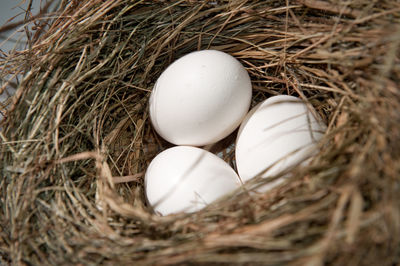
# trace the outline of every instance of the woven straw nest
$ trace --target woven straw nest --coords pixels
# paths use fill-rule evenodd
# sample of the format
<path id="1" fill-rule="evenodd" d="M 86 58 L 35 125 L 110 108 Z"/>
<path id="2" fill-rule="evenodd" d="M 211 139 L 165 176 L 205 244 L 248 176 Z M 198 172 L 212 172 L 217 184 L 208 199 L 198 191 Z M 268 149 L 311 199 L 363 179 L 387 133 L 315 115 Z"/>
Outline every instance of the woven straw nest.
<path id="1" fill-rule="evenodd" d="M 208 264 L 245 265 L 393 265 L 400 262 L 400 6 L 396 0 L 357 0 L 345 1 L 295 0 L 167 1 L 89 0 L 85 1 L 63 1 L 56 13 L 38 17 L 26 50 L 2 56 L 1 64 L 2 90 L 7 86 L 6 79 L 15 73 L 24 75 L 17 83 L 16 95 L 7 102 L 5 118 L 1 123 L 0 168 L 0 265 L 90 265 L 95 264 L 118 265 L 199 265 Z M 171 62 L 188 53 L 200 49 L 216 49 L 229 53 L 241 61 L 251 76 L 253 88 L 252 106 L 273 95 L 286 94 L 298 96 L 313 105 L 328 126 L 320 150 L 308 167 L 296 167 L 287 182 L 264 194 L 254 194 L 238 191 L 196 213 L 161 217 L 152 213 L 144 198 L 143 180 L 146 167 L 157 153 L 171 146 L 156 135 L 148 119 L 148 99 L 157 77 Z M 209 149 L 217 153 L 235 140 L 229 138 Z M 224 160 L 232 162 L 233 152 L 224 152 Z"/>

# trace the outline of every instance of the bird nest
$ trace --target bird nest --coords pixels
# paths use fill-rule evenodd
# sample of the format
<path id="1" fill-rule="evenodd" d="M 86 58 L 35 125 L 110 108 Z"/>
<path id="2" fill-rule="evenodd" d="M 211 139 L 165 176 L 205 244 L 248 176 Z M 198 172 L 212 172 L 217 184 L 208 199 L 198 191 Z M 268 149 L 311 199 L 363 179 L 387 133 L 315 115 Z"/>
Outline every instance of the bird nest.
<path id="1" fill-rule="evenodd" d="M 0 151 L 0 264 L 33 265 L 107 264 L 112 265 L 190 265 L 215 264 L 238 265 L 367 265 L 393 265 L 400 262 L 400 6 L 396 0 L 369 1 L 365 0 L 337 1 L 304 0 L 168 1 L 89 0 L 85 1 L 62 1 L 57 12 L 33 18 L 37 25 L 31 30 L 27 49 L 2 56 L 1 65 L 2 90 L 9 86 L 9 76 L 24 75 L 16 81 L 17 91 L 4 107 Z M 148 100 L 156 79 L 169 64 L 187 53 L 203 49 L 216 49 L 230 54 L 239 60 L 249 72 L 253 86 L 252 106 L 273 95 L 285 94 L 297 96 L 311 104 L 327 124 L 327 130 L 320 144 L 320 150 L 308 165 L 291 168 L 291 177 L 270 191 L 256 194 L 240 189 L 194 213 L 159 216 L 146 204 L 143 182 L 146 168 L 157 153 L 171 146 L 155 133 L 149 121 Z M 232 165 L 234 154 L 228 147 L 234 140 L 232 136 L 208 148 Z"/>

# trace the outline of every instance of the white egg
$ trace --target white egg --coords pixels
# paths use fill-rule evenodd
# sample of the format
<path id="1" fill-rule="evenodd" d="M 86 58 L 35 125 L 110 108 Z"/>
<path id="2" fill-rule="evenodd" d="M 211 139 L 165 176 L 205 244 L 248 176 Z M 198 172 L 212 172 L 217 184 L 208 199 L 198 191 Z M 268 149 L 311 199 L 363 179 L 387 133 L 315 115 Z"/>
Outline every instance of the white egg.
<path id="1" fill-rule="evenodd" d="M 235 155 L 238 173 L 243 182 L 259 175 L 266 178 L 276 175 L 302 162 L 311 156 L 316 150 L 316 144 L 323 136 L 325 129 L 325 125 L 318 119 L 304 102 L 298 98 L 291 96 L 282 95 L 269 98 L 252 109 L 245 118 L 239 130 L 235 150 Z M 274 186 L 274 182 L 273 185 L 265 188 L 264 191 Z M 275 184 L 280 184 L 279 178 Z"/>
<path id="2" fill-rule="evenodd" d="M 235 172 L 226 162 L 209 152 L 199 148 L 187 146 L 177 146 L 168 149 L 162 152 L 155 157 L 149 165 L 145 175 L 145 190 L 148 201 L 153 207 L 155 211 L 163 215 L 166 215 L 179 212 L 192 212 L 197 211 L 224 195 L 234 190 L 240 186 L 240 180 Z"/>
<path id="3" fill-rule="evenodd" d="M 201 146 L 217 142 L 231 133 L 238 127 L 249 109 L 251 98 L 251 83 L 248 73 L 238 60 L 226 53 L 214 50 L 201 50 L 184 56 L 173 63 L 161 74 L 156 83 L 150 97 L 150 119 L 156 131 L 166 140 L 177 145 Z"/>

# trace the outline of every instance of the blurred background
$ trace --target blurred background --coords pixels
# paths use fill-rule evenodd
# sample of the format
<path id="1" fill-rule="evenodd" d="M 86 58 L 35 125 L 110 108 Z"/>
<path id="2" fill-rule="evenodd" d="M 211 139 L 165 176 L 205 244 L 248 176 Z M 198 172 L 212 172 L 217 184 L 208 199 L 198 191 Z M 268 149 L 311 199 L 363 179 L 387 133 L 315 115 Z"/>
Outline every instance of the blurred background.
<path id="1" fill-rule="evenodd" d="M 24 21 L 26 14 L 30 1 L 12 0 L 0 0 L 0 28 L 4 26 L 10 26 L 16 23 Z M 26 40 L 24 37 L 25 34 L 19 34 L 15 33 L 15 30 L 24 25 L 20 25 L 19 27 L 3 32 L 0 32 L 1 48 L 2 52 L 8 53 L 15 48 L 15 45 L 19 42 Z M 31 6 L 31 10 L 32 14 L 36 14 L 40 12 L 41 0 L 32 0 Z M 19 33 L 23 33 L 23 29 L 22 28 Z M 19 49 L 22 48 L 19 44 Z"/>

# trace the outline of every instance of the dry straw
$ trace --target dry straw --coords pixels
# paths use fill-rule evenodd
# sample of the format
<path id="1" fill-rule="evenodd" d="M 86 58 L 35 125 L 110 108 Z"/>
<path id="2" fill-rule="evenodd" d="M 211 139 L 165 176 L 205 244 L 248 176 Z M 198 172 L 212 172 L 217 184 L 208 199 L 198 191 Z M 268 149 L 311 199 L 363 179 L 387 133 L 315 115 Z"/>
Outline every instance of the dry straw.
<path id="1" fill-rule="evenodd" d="M 25 75 L 17 84 L 16 94 L 8 103 L 6 118 L 1 124 L 0 167 L 0 265 L 90 265 L 97 264 L 116 265 L 215 264 L 238 265 L 395 265 L 400 261 L 400 3 L 394 0 L 371 1 L 367 0 L 295 0 L 167 1 L 89 0 L 85 1 L 63 1 L 57 13 L 34 18 L 37 26 L 31 33 L 28 48 L 22 52 L 1 56 L 2 91 L 10 74 L 19 73 Z M 329 127 L 319 152 L 309 167 L 292 169 L 293 177 L 286 183 L 268 193 L 257 195 L 239 191 L 197 213 L 162 217 L 153 214 L 144 200 L 143 174 L 151 159 L 169 145 L 155 134 L 148 120 L 148 98 L 157 77 L 173 61 L 183 55 L 199 49 L 218 49 L 237 57 L 249 71 L 253 86 L 253 105 L 272 95 L 287 94 L 299 96 L 315 107 Z M 233 154 L 226 152 L 225 159 L 232 164 Z M 223 149 L 226 145 L 209 147 L 215 151 Z"/>

